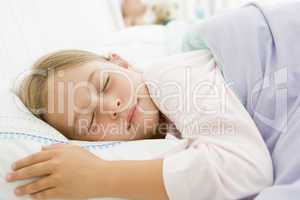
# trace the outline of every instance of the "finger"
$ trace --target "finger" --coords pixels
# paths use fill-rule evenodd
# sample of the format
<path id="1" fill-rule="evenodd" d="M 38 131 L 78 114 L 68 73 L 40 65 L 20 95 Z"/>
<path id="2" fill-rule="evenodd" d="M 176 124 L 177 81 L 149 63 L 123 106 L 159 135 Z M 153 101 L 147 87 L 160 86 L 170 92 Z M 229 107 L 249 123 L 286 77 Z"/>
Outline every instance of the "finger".
<path id="1" fill-rule="evenodd" d="M 49 150 L 59 148 L 63 148 L 68 146 L 68 144 L 64 144 L 58 143 L 56 144 L 54 144 L 46 146 L 42 146 L 42 150 Z"/>
<path id="2" fill-rule="evenodd" d="M 22 159 L 17 161 L 12 165 L 12 169 L 15 170 L 16 170 L 32 165 L 37 163 L 46 161 L 52 158 L 52 153 L 48 152 L 44 152 L 42 151 L 37 153 L 36 153 Z"/>
<path id="3" fill-rule="evenodd" d="M 21 196 L 24 195 L 37 193 L 44 190 L 55 187 L 54 181 L 49 176 L 45 176 L 47 177 L 41 178 L 35 181 L 19 187 L 17 189 L 16 187 L 15 193 L 17 196 Z"/>
<path id="4" fill-rule="evenodd" d="M 43 152 L 44 151 L 48 151 L 60 149 L 64 149 L 77 147 L 77 148 L 81 146 L 78 144 L 54 144 L 56 145 L 51 145 L 42 147 Z"/>
<path id="5" fill-rule="evenodd" d="M 49 175 L 53 170 L 53 168 L 49 162 L 41 162 L 43 163 L 39 163 L 29 166 L 20 169 L 12 172 L 7 176 L 6 180 L 9 182 L 26 179 L 35 177 Z"/>
<path id="6" fill-rule="evenodd" d="M 56 188 L 49 188 L 51 189 L 47 189 L 43 191 L 30 195 L 33 199 L 33 200 L 37 200 L 48 199 L 58 198 L 59 194 Z"/>

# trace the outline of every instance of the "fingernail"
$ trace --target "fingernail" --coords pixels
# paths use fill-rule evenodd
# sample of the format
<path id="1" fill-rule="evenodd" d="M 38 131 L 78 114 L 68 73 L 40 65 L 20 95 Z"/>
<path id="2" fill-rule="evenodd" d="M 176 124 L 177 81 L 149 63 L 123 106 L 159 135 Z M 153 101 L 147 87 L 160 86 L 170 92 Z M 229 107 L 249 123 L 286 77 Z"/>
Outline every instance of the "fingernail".
<path id="1" fill-rule="evenodd" d="M 16 169 L 16 164 L 14 162 L 11 166 L 11 169 L 14 170 Z"/>
<path id="2" fill-rule="evenodd" d="M 19 189 L 15 189 L 15 194 L 19 196 L 20 194 L 21 196 L 21 190 Z"/>
<path id="3" fill-rule="evenodd" d="M 12 179 L 12 175 L 11 174 L 7 174 L 6 177 L 6 181 L 11 181 Z"/>

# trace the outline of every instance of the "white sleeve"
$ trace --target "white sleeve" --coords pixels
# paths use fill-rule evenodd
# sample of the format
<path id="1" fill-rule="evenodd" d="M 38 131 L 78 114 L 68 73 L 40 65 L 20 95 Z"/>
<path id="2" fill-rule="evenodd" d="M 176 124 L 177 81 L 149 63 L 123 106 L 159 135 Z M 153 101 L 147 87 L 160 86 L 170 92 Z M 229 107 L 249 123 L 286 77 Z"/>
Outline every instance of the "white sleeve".
<path id="1" fill-rule="evenodd" d="M 264 188 L 272 184 L 272 168 L 271 161 L 263 143 L 260 140 L 260 138 L 255 136 L 258 132 L 252 132 L 247 124 L 250 122 L 238 120 L 241 128 L 237 134 L 232 136 L 201 136 L 193 141 L 189 148 L 178 153 L 165 157 L 163 165 L 163 176 L 166 189 L 170 200 L 203 200 L 240 199 L 258 193 Z"/>
<path id="2" fill-rule="evenodd" d="M 152 75 L 153 79 L 157 79 L 159 86 L 161 96 L 154 99 L 159 108 L 174 123 L 181 134 L 182 138 L 190 141 L 189 147 L 182 151 L 164 157 L 163 168 L 163 177 L 166 190 L 170 200 L 204 200 L 239 199 L 253 195 L 259 192 L 264 188 L 272 184 L 273 180 L 273 175 L 272 162 L 267 148 L 256 126 L 243 106 L 233 92 L 226 84 L 212 57 L 202 51 L 198 52 L 193 52 L 167 59 L 156 66 L 157 71 Z M 184 102 L 184 105 L 189 104 L 190 107 L 186 109 L 179 109 L 177 100 L 173 98 L 166 99 L 166 95 L 175 93 L 177 91 L 165 83 L 176 78 L 176 83 L 184 84 L 186 81 L 183 76 L 186 72 L 191 89 L 184 89 L 185 95 L 189 94 L 189 100 Z M 214 86 L 214 88 L 204 87 L 193 87 L 200 83 Z M 170 66 L 173 62 L 177 65 L 165 70 L 159 70 L 165 66 Z M 216 99 L 211 94 L 212 89 L 218 94 Z M 172 108 L 178 109 L 170 115 L 169 112 Z M 189 65 L 189 72 L 184 66 Z M 195 91 L 199 98 L 194 97 Z M 182 66 L 179 62 L 183 59 Z"/>

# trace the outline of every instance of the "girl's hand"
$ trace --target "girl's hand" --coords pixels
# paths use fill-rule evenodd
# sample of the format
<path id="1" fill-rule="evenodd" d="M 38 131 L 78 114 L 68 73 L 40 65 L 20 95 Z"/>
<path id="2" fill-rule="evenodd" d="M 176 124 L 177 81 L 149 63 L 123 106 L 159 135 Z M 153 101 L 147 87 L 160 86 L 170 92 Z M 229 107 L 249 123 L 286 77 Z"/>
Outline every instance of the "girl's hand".
<path id="1" fill-rule="evenodd" d="M 78 146 L 72 145 L 53 145 L 48 147 L 44 147 L 41 152 L 32 155 L 16 162 L 13 166 L 13 171 L 7 177 L 7 181 L 11 182 L 13 181 L 26 179 L 36 177 L 40 177 L 36 180 L 28 184 L 18 187 L 15 191 L 16 195 L 20 196 L 29 194 L 36 199 L 61 198 L 86 198 L 99 197 L 103 196 L 108 184 L 107 180 L 105 178 L 105 169 L 107 169 L 107 162 L 100 159 L 86 150 Z M 100 176 L 102 180 L 98 180 Z"/>

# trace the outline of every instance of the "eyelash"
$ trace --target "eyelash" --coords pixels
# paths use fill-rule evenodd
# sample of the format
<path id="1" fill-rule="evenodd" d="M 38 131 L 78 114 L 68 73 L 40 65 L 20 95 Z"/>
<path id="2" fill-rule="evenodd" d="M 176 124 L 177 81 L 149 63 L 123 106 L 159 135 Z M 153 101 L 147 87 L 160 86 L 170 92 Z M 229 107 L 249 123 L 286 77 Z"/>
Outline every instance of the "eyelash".
<path id="1" fill-rule="evenodd" d="M 92 126 L 95 118 L 94 114 L 95 116 L 95 112 L 93 112 L 91 118 L 91 119 L 89 130 Z"/>
<path id="2" fill-rule="evenodd" d="M 107 88 L 108 85 L 110 81 L 110 77 L 109 75 L 105 81 L 103 88 L 101 92 L 104 92 Z M 93 123 L 95 118 L 95 116 L 94 118 L 95 112 L 93 112 L 91 116 L 91 120 L 90 125 L 91 127 Z"/>
<path id="3" fill-rule="evenodd" d="M 102 90 L 103 93 L 107 88 L 110 81 L 110 76 L 108 76 L 104 84 L 104 86 Z"/>
<path id="4" fill-rule="evenodd" d="M 104 86 L 101 92 L 103 92 L 107 89 L 108 85 L 110 82 L 110 76 L 108 76 L 104 84 Z M 95 116 L 94 118 L 95 113 L 94 111 L 91 115 L 91 117 L 90 128 L 92 126 L 95 118 Z"/>

